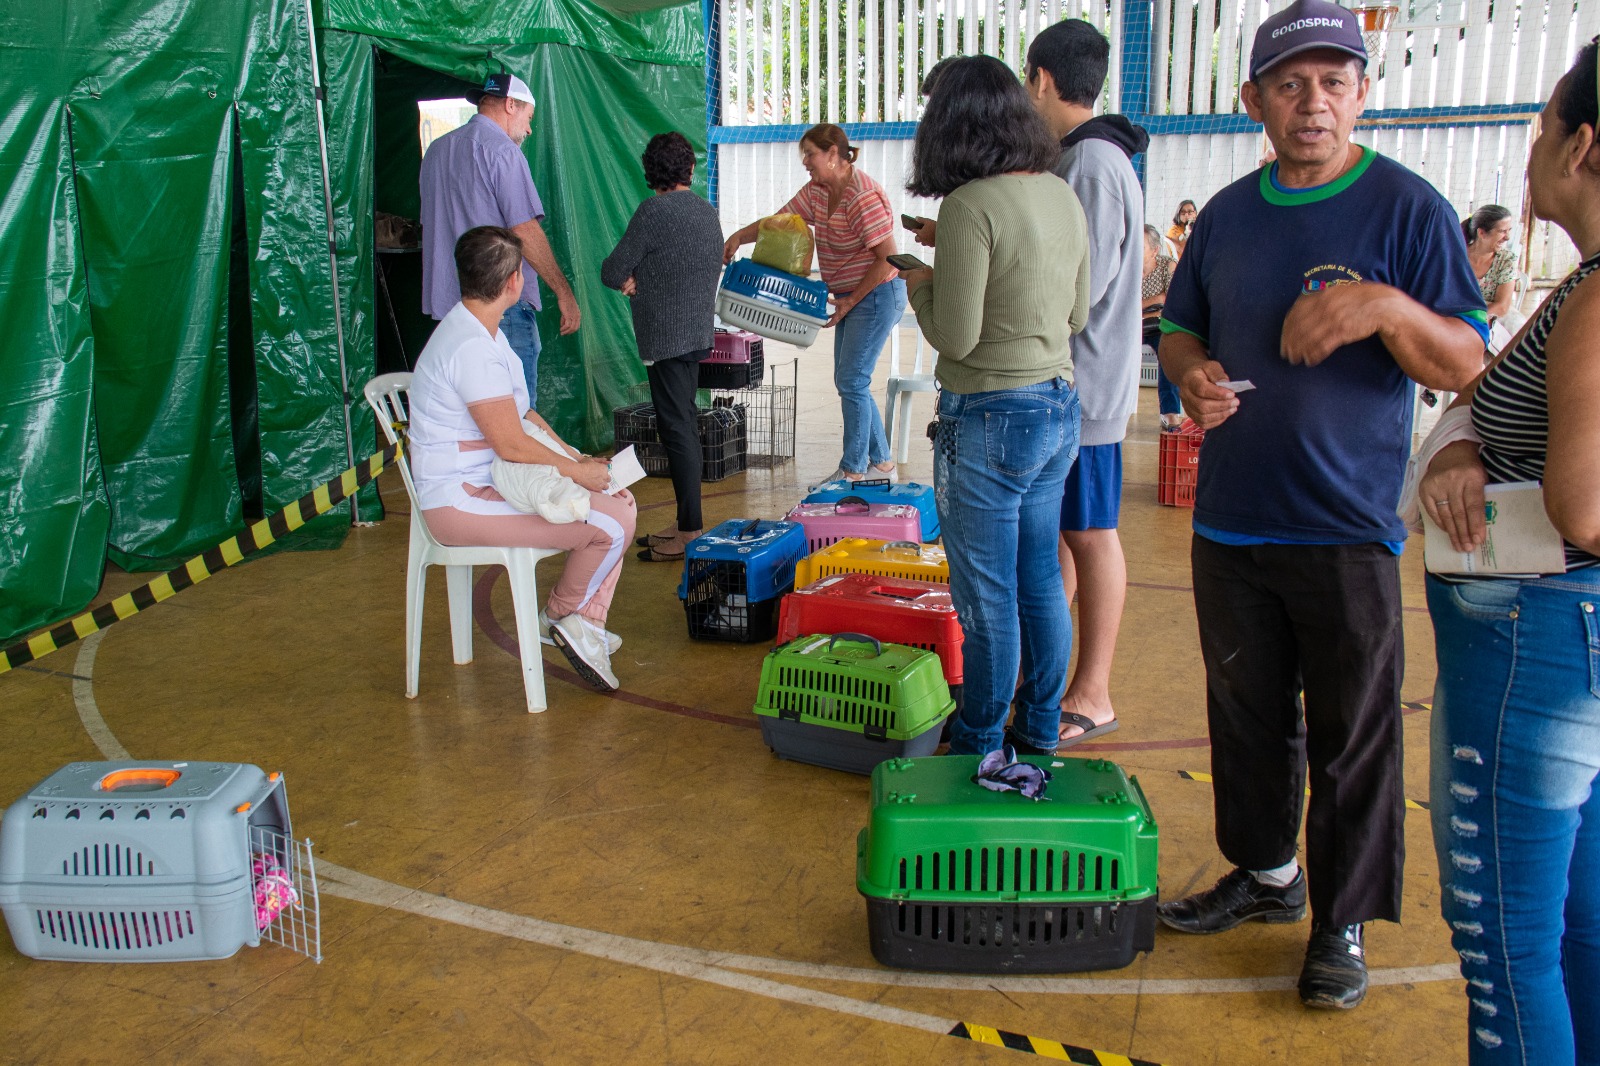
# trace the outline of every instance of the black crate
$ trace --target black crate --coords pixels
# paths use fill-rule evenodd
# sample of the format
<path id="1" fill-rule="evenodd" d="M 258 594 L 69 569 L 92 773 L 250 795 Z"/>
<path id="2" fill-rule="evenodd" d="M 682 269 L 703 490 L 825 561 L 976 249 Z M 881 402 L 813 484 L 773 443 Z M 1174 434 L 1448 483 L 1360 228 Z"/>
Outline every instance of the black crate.
<path id="1" fill-rule="evenodd" d="M 754 351 L 749 362 L 722 362 L 710 360 L 701 361 L 698 365 L 698 388 L 705 389 L 736 390 L 761 385 L 764 378 L 764 356 L 759 349 Z"/>
<path id="2" fill-rule="evenodd" d="M 745 470 L 747 461 L 747 426 L 744 406 L 719 399 L 712 408 L 700 410 L 697 422 L 702 451 L 702 482 L 716 482 Z M 649 403 L 637 403 L 614 410 L 615 447 L 620 450 L 632 444 L 647 476 L 669 478 L 670 472 L 664 447 L 660 444 L 654 407 Z"/>
<path id="3" fill-rule="evenodd" d="M 746 643 L 771 641 L 777 631 L 778 609 L 783 594 L 793 590 L 792 583 L 771 599 L 749 601 L 746 592 L 746 563 L 726 560 L 697 560 L 690 558 L 686 563 L 684 606 L 689 636 L 694 639 Z"/>
<path id="4" fill-rule="evenodd" d="M 974 904 L 906 901 L 866 897 L 872 953 L 878 961 L 891 967 L 966 973 L 1063 973 L 1120 968 L 1129 965 L 1140 951 L 1153 951 L 1157 896 L 1138 901 L 1107 903 Z"/>

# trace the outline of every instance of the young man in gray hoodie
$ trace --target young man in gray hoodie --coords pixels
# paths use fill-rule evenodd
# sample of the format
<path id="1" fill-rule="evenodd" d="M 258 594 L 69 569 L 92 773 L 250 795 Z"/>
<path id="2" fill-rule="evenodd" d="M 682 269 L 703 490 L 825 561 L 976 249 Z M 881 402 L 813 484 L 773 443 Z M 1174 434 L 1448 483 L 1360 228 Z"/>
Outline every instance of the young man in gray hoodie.
<path id="1" fill-rule="evenodd" d="M 1027 56 L 1027 88 L 1033 103 L 1064 149 L 1055 171 L 1075 190 L 1087 215 L 1090 244 L 1091 298 L 1087 327 L 1072 340 L 1072 355 L 1082 414 L 1079 456 L 1068 478 L 1062 512 L 1060 556 L 1067 599 L 1077 594 L 1079 605 L 1079 660 L 1063 699 L 1060 745 L 1066 747 L 1117 728 L 1109 691 L 1112 661 L 1126 593 L 1126 565 L 1117 530 L 1122 482 L 1121 443 L 1137 405 L 1141 334 L 1140 312 L 1144 241 L 1144 197 L 1130 158 L 1148 147 L 1148 134 L 1119 115 L 1095 117 L 1093 109 L 1102 92 L 1109 66 L 1110 44 L 1106 37 L 1084 20 L 1069 19 L 1046 28 L 1031 41 Z"/>

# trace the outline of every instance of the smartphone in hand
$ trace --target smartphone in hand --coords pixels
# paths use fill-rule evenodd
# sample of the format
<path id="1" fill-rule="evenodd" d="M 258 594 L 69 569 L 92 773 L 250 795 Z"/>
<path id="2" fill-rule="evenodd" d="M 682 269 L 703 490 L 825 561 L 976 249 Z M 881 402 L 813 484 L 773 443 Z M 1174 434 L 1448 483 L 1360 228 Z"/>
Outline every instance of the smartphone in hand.
<path id="1" fill-rule="evenodd" d="M 915 231 L 922 229 L 924 225 L 924 221 L 918 217 L 907 214 L 901 214 L 901 219 L 903 226 L 908 229 Z"/>
<path id="2" fill-rule="evenodd" d="M 901 272 L 906 272 L 923 269 L 931 269 L 931 267 L 915 255 L 907 253 L 901 253 L 888 256 L 885 260 Z"/>

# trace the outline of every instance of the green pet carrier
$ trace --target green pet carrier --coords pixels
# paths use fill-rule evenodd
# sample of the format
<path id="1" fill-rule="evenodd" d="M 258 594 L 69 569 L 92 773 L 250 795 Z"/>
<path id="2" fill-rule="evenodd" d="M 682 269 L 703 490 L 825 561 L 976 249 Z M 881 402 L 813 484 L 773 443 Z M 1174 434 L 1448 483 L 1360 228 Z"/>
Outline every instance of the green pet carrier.
<path id="1" fill-rule="evenodd" d="M 804 636 L 773 649 L 764 660 L 755 711 L 759 717 L 764 741 L 782 758 L 867 775 L 880 761 L 902 755 L 931 755 L 939 740 L 940 724 L 955 709 L 939 657 L 930 651 L 882 642 L 859 633 Z"/>
<path id="2" fill-rule="evenodd" d="M 1017 792 L 990 791 L 977 783 L 978 756 L 886 760 L 873 771 L 870 823 L 858 838 L 857 884 L 867 903 L 869 936 L 875 958 L 892 967 L 976 973 L 1051 973 L 1117 968 L 1131 963 L 1137 952 L 1153 950 L 1157 901 L 1157 825 L 1136 780 L 1110 761 L 1041 756 L 1024 758 L 1054 775 L 1040 800 L 1029 800 Z"/>

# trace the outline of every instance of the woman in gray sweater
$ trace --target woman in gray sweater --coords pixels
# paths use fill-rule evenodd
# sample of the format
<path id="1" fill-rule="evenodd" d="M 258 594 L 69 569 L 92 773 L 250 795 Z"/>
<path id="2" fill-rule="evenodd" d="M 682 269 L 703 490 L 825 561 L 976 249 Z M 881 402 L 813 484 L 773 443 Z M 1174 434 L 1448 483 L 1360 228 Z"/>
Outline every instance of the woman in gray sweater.
<path id="1" fill-rule="evenodd" d="M 646 181 L 656 193 L 639 205 L 619 243 L 602 264 L 601 281 L 629 297 L 638 350 L 646 367 L 659 435 L 666 453 L 677 504 L 676 523 L 640 539 L 640 558 L 647 561 L 682 561 L 688 543 L 701 534 L 701 448 L 697 427 L 698 363 L 709 355 L 714 341 L 715 297 L 722 270 L 722 235 L 718 213 L 708 202 L 690 190 L 695 162 L 694 150 L 680 132 L 654 135 L 641 157 Z"/>

